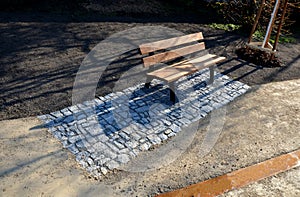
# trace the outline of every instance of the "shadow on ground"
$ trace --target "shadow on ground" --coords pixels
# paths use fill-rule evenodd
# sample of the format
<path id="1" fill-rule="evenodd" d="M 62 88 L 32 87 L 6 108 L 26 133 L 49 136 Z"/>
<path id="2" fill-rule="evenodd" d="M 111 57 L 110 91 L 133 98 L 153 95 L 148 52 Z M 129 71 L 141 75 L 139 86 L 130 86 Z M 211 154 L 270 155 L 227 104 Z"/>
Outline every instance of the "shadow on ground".
<path id="1" fill-rule="evenodd" d="M 296 79 L 300 77 L 299 52 L 299 44 L 291 44 L 279 46 L 279 54 L 284 60 L 287 66 L 280 68 L 263 68 L 237 59 L 234 52 L 236 48 L 242 45 L 243 39 L 238 35 L 224 32 L 220 30 L 213 30 L 202 24 L 191 22 L 174 21 L 162 22 L 158 20 L 153 21 L 149 20 L 145 20 L 140 23 L 134 23 L 134 21 L 120 22 L 53 22 L 46 20 L 43 22 L 17 22 L 21 16 L 11 16 L 13 22 L 8 23 L 5 19 L 5 13 L 1 13 L 0 34 L 1 34 L 0 41 L 1 42 L 0 51 L 1 56 L 0 63 L 0 74 L 1 78 L 0 85 L 1 89 L 0 96 L 0 120 L 39 115 L 62 109 L 71 105 L 72 91 L 74 81 L 81 62 L 91 49 L 98 43 L 114 33 L 133 27 L 145 25 L 161 25 L 181 31 L 187 34 L 202 31 L 206 40 L 207 47 L 210 52 L 228 57 L 228 61 L 218 67 L 223 73 L 228 75 L 233 78 L 249 85 L 262 84 L 277 81 Z M 97 92 L 98 95 L 105 95 L 113 91 L 114 85 L 122 74 L 133 67 L 141 64 L 141 57 L 137 50 L 122 55 L 113 62 L 109 66 L 99 81 Z"/>

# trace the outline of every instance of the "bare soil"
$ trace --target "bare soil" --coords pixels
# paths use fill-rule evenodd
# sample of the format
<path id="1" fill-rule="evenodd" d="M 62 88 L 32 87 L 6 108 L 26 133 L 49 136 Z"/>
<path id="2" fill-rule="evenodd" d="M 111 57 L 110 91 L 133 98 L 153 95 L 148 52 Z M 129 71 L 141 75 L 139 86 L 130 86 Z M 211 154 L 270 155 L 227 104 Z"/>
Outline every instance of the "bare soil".
<path id="1" fill-rule="evenodd" d="M 173 19 L 168 22 L 168 18 L 163 22 L 158 19 L 127 19 L 130 21 L 117 21 L 121 18 L 110 18 L 116 22 L 68 22 L 60 21 L 60 17 L 42 13 L 10 13 L 0 12 L 0 19 L 0 42 L 0 52 L 1 56 L 0 63 L 0 120 L 18 118 L 39 115 L 58 110 L 71 105 L 72 90 L 77 71 L 83 59 L 95 45 L 114 33 L 137 26 L 150 25 L 160 25 L 175 29 L 187 34 L 202 31 L 206 39 L 206 46 L 210 52 L 228 57 L 228 61 L 219 66 L 219 70 L 233 78 L 250 85 L 261 84 L 277 81 L 296 79 L 300 78 L 300 65 L 299 61 L 300 43 L 279 45 L 278 55 L 282 60 L 285 66 L 274 68 L 265 68 L 259 65 L 252 64 L 236 57 L 235 50 L 243 45 L 245 38 L 239 35 L 209 28 L 203 24 L 192 22 L 183 22 L 179 19 Z M 129 61 L 124 63 L 112 62 L 112 67 L 119 68 L 119 75 L 117 71 L 114 75 L 107 72 L 104 78 L 100 79 L 97 94 L 104 95 L 111 92 L 124 66 L 129 66 L 134 63 Z M 135 57 L 140 58 L 138 52 Z"/>
<path id="2" fill-rule="evenodd" d="M 0 196 L 152 196 L 156 194 L 177 189 L 251 165 L 294 150 L 299 149 L 300 138 L 299 134 L 300 116 L 300 79 L 296 80 L 264 84 L 253 87 L 252 91 L 231 103 L 227 107 L 226 121 L 218 141 L 210 153 L 203 157 L 199 156 L 201 142 L 209 124 L 209 117 L 202 121 L 191 146 L 175 161 L 169 165 L 153 171 L 136 173 L 121 171 L 108 175 L 104 180 L 100 181 L 89 178 L 83 169 L 76 163 L 73 155 L 67 150 L 62 148 L 61 144 L 45 129 L 36 129 L 42 123 L 34 117 L 21 119 L 0 121 L 0 146 L 1 150 L 0 157 Z M 283 196 L 296 197 L 300 195 L 299 178 L 299 167 L 292 170 L 264 180 L 241 189 L 230 192 L 223 196 Z"/>
<path id="3" fill-rule="evenodd" d="M 267 68 L 249 63 L 236 57 L 235 50 L 241 46 L 245 40 L 243 36 L 209 28 L 205 25 L 211 20 L 207 14 L 200 18 L 182 16 L 178 17 L 168 13 L 163 17 L 147 17 L 157 12 L 164 13 L 160 4 L 155 4 L 154 9 L 147 9 L 146 18 L 131 18 L 132 14 L 124 17 L 115 16 L 116 5 L 108 6 L 109 11 L 97 8 L 100 12 L 111 13 L 105 16 L 92 15 L 87 17 L 72 12 L 67 16 L 61 14 L 64 9 L 53 12 L 0 12 L 0 121 L 0 196 L 114 196 L 110 193 L 120 196 L 149 196 L 179 188 L 247 166 L 299 148 L 300 102 L 300 59 L 300 44 L 280 44 L 278 55 L 284 63 L 283 67 Z M 44 129 L 33 129 L 42 123 L 33 116 L 58 110 L 71 105 L 73 83 L 80 64 L 89 51 L 98 43 L 114 33 L 133 27 L 144 25 L 160 25 L 176 29 L 185 33 L 202 32 L 207 39 L 206 46 L 210 52 L 228 57 L 228 61 L 218 66 L 220 71 L 253 87 L 252 91 L 239 99 L 228 105 L 227 117 L 222 134 L 214 148 L 208 155 L 199 158 L 199 147 L 209 123 L 209 116 L 203 121 L 191 147 L 171 165 L 154 171 L 142 173 L 132 173 L 121 171 L 107 177 L 101 182 L 91 179 L 75 161 L 74 157 L 50 134 Z M 228 196 L 300 196 L 298 168 L 229 194 Z M 97 95 L 105 95 L 112 90 L 125 64 L 117 61 L 110 65 L 120 71 L 113 76 L 108 70 L 98 83 Z M 133 13 L 142 14 L 134 9 Z M 14 120 L 7 119 L 28 117 Z M 123 15 L 124 9 L 118 12 Z M 137 8 L 143 13 L 143 9 Z"/>

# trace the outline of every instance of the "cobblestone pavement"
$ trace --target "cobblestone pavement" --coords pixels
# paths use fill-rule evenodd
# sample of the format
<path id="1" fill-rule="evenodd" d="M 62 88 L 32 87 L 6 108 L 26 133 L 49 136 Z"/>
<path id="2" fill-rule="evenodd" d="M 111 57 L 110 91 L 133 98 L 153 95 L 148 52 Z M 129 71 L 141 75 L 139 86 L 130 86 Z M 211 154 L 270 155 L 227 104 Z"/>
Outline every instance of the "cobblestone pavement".
<path id="1" fill-rule="evenodd" d="M 143 84 L 128 88 L 122 91 L 112 93 L 103 97 L 101 97 L 54 112 L 39 117 L 54 136 L 61 141 L 64 147 L 69 149 L 76 157 L 76 160 L 93 176 L 99 178 L 113 170 L 127 163 L 141 152 L 149 150 L 152 146 L 160 144 L 180 132 L 182 128 L 204 117 L 210 112 L 225 105 L 239 96 L 245 93 L 250 87 L 240 82 L 231 80 L 227 75 L 215 74 L 215 82 L 211 85 L 206 85 L 206 81 L 209 77 L 209 70 L 205 69 L 194 74 L 180 79 L 175 84 L 178 101 L 173 105 L 169 100 L 169 91 L 168 86 L 164 85 L 159 80 L 154 80 L 149 89 L 145 89 Z"/>

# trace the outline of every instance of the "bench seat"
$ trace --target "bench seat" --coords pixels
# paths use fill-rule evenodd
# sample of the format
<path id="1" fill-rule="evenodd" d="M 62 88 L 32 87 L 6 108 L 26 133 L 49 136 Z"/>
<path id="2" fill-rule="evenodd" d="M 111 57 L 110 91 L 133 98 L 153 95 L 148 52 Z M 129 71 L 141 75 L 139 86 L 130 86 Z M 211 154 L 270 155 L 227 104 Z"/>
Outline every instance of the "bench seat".
<path id="1" fill-rule="evenodd" d="M 193 58 L 195 59 L 186 60 L 167 66 L 151 72 L 147 73 L 147 75 L 164 81 L 168 83 L 173 82 L 184 76 L 189 75 L 197 71 L 211 66 L 217 63 L 219 63 L 225 60 L 227 58 L 220 56 L 215 55 L 213 54 L 206 54 L 206 55 L 199 57 Z"/>
<path id="2" fill-rule="evenodd" d="M 211 54 L 203 54 L 195 56 L 195 52 L 197 55 L 199 51 L 205 50 L 205 45 L 203 36 L 202 32 L 176 37 L 171 38 L 143 44 L 139 46 L 141 54 L 147 56 L 143 58 L 144 67 L 149 68 L 145 85 L 146 88 L 149 88 L 152 80 L 156 78 L 163 81 L 167 82 L 170 88 L 170 97 L 171 101 L 175 102 L 176 98 L 175 92 L 175 84 L 174 82 L 184 76 L 189 75 L 199 70 L 209 67 L 210 71 L 210 78 L 208 84 L 213 83 L 214 79 L 214 65 L 221 62 L 227 58 Z M 176 63 L 169 65 L 166 63 L 171 61 Z M 163 66 L 156 66 L 163 63 Z M 181 61 L 183 57 L 185 60 Z M 188 56 L 194 56 L 193 58 Z"/>

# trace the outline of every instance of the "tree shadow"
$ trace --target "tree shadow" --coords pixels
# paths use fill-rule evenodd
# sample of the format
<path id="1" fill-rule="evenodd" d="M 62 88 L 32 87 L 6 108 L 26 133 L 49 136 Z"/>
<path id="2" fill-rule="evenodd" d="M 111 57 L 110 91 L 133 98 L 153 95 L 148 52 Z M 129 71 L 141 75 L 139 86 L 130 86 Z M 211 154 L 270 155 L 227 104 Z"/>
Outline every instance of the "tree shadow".
<path id="1" fill-rule="evenodd" d="M 47 21 L 39 23 L 17 23 L 1 24 L 0 33 L 2 36 L 0 38 L 1 43 L 0 50 L 1 55 L 0 64 L 1 64 L 0 71 L 1 78 L 0 85 L 0 119 L 10 119 L 43 114 L 62 109 L 71 105 L 73 84 L 81 62 L 88 52 L 98 43 L 114 33 L 128 28 L 145 24 L 119 23 L 87 23 L 51 22 Z M 253 71 L 253 65 L 244 63 L 245 65 L 229 73 L 230 76 L 250 85 L 268 83 L 268 82 L 286 80 L 299 78 L 299 68 L 296 64 L 299 55 L 288 66 L 279 69 L 275 68 L 270 69 L 264 68 Z M 98 96 L 106 95 L 113 91 L 116 83 L 124 73 L 133 68 L 142 64 L 142 57 L 139 53 L 138 48 L 117 57 L 107 68 L 99 80 L 96 92 Z M 227 52 L 227 49 L 234 49 L 231 43 L 240 40 L 240 36 L 234 34 L 203 27 L 203 25 L 174 23 L 168 22 L 162 24 L 179 30 L 184 29 L 184 31 L 190 33 L 198 31 L 202 31 L 204 35 L 207 48 L 209 52 L 233 58 L 232 54 Z M 227 70 L 241 63 L 237 59 L 218 67 L 223 71 Z M 245 76 L 242 75 L 251 71 L 253 72 Z M 141 74 L 145 74 L 145 70 L 141 69 Z M 221 45 L 224 49 L 220 50 Z M 293 73 L 292 78 L 290 73 Z M 236 76 L 243 76 L 239 78 Z"/>

